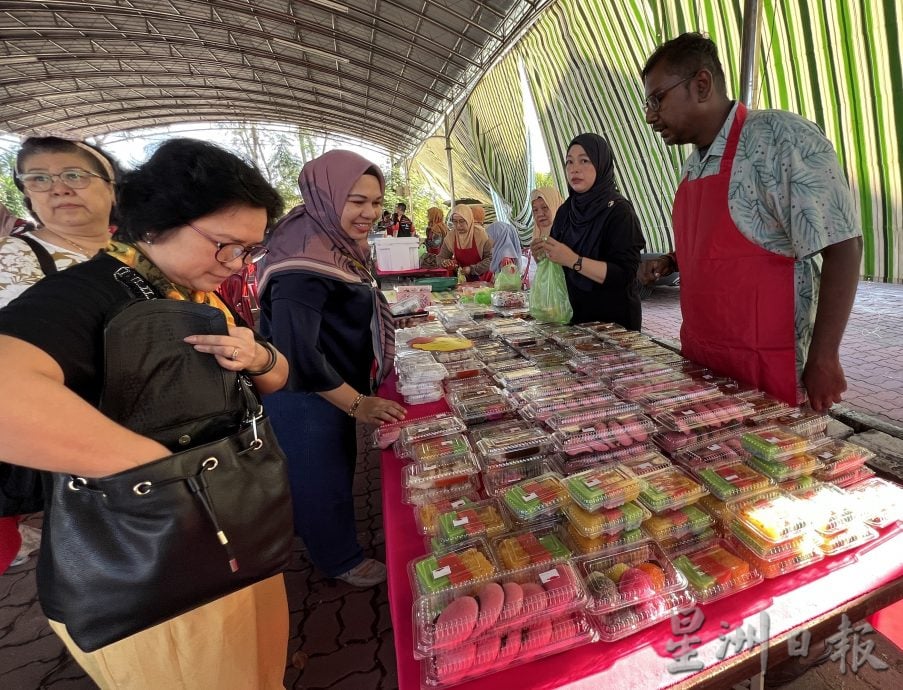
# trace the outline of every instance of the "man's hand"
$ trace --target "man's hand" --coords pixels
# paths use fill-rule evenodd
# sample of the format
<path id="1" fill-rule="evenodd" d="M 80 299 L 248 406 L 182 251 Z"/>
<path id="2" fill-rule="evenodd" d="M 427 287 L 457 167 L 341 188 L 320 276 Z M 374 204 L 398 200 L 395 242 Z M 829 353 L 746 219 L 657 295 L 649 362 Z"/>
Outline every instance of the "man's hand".
<path id="1" fill-rule="evenodd" d="M 814 357 L 810 355 L 802 375 L 802 382 L 807 391 L 809 403 L 813 410 L 820 412 L 828 410 L 833 404 L 841 402 L 843 392 L 847 391 L 847 386 L 843 370 L 839 360 L 839 356 L 827 357 Z"/>
<path id="2" fill-rule="evenodd" d="M 644 286 L 653 283 L 662 277 L 668 275 L 673 272 L 671 260 L 666 255 L 658 258 L 641 261 L 638 271 L 638 279 Z"/>

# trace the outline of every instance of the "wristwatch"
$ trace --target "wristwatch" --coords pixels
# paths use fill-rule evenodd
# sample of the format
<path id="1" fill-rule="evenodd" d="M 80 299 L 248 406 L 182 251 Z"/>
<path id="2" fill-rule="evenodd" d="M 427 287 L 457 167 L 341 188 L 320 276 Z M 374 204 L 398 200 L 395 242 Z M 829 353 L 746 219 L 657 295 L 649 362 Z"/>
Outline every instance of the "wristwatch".
<path id="1" fill-rule="evenodd" d="M 583 257 L 579 256 L 576 262 L 573 264 L 572 268 L 575 272 L 579 272 L 578 273 L 582 271 L 582 267 Z"/>

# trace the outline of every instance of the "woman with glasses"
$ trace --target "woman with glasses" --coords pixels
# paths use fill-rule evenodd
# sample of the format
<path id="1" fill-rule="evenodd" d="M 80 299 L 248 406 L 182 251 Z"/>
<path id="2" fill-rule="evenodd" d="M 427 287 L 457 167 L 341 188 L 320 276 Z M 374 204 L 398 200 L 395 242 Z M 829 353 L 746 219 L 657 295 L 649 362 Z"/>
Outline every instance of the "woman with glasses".
<path id="1" fill-rule="evenodd" d="M 12 236 L 0 238 L 0 306 L 4 306 L 47 274 L 87 260 L 108 245 L 113 222 L 115 189 L 118 167 L 114 159 L 99 148 L 77 141 L 70 141 L 54 137 L 26 138 L 17 155 L 14 182 L 23 194 L 26 206 L 36 221 L 36 225 L 25 225 L 15 229 Z"/>
<path id="2" fill-rule="evenodd" d="M 555 216 L 551 231 L 533 242 L 532 250 L 538 259 L 544 257 L 563 266 L 575 324 L 592 321 L 615 322 L 630 330 L 639 330 L 641 325 L 641 308 L 637 278 L 640 255 L 645 246 L 638 219 L 630 201 L 619 193 L 615 183 L 613 154 L 607 141 L 597 134 L 583 133 L 574 138 L 568 148 L 565 164 L 569 195 Z"/>
<path id="3" fill-rule="evenodd" d="M 439 265 L 453 273 L 456 270 L 462 271 L 467 281 L 492 280 L 490 269 L 492 259 L 493 243 L 482 226 L 475 222 L 472 207 L 465 204 L 458 204 L 453 209 L 451 219 L 452 231 L 447 234 L 438 255 Z"/>
<path id="4" fill-rule="evenodd" d="M 366 237 L 382 209 L 385 184 L 381 171 L 368 160 L 350 151 L 333 150 L 305 164 L 298 183 L 305 203 L 292 210 L 275 229 L 261 272 L 261 329 L 292 363 L 287 387 L 264 400 L 277 437 L 288 458 L 296 530 L 306 546 L 311 562 L 326 575 L 360 587 L 371 587 L 386 580 L 385 564 L 366 556 L 357 538 L 352 488 L 357 456 L 356 423 L 377 424 L 403 419 L 406 410 L 397 403 L 372 394 L 392 367 L 394 352 L 394 324 L 387 303 L 366 266 Z"/>
<path id="5" fill-rule="evenodd" d="M 260 173 L 237 157 L 207 142 L 179 139 L 164 142 L 147 162 L 119 181 L 119 227 L 103 253 L 37 283 L 0 312 L 0 356 L 5 374 L 0 379 L 0 411 L 4 433 L 0 435 L 0 457 L 10 463 L 55 472 L 44 524 L 54 519 L 59 482 L 68 475 L 89 478 L 105 477 L 238 432 L 244 408 L 195 409 L 197 405 L 162 405 L 154 395 L 154 379 L 165 371 L 169 382 L 184 381 L 185 390 L 167 390 L 167 397 L 189 396 L 194 400 L 222 399 L 229 372 L 245 372 L 261 395 L 280 389 L 288 377 L 286 358 L 235 319 L 214 291 L 223 280 L 266 253 L 261 245 L 267 227 L 281 212 L 281 199 Z M 282 688 L 288 635 L 288 611 L 282 575 L 273 576 L 91 652 L 83 652 L 70 637 L 66 620 L 78 615 L 79 603 L 53 585 L 59 549 L 49 528 L 43 541 L 37 572 L 39 598 L 50 625 L 85 671 L 102 689 L 213 688 Z M 123 407 L 135 406 L 134 423 L 120 424 L 99 411 L 105 386 L 105 327 L 112 316 L 137 297 L 118 276 L 136 272 L 156 298 L 206 304 L 223 328 L 221 333 L 188 336 L 185 340 L 161 337 L 136 340 L 132 353 L 137 361 L 148 361 L 148 370 L 130 372 L 129 392 L 151 390 Z M 164 444 L 162 432 L 139 433 L 130 427 L 169 429 L 190 424 L 191 430 Z M 148 568 L 165 567 L 165 543 L 158 553 L 145 553 Z M 46 164 L 42 175 L 72 181 L 67 170 Z M 109 597 L 127 597 L 130 585 L 124 577 L 121 591 L 109 591 Z M 23 185 L 35 185 L 34 169 L 25 167 Z M 80 555 L 90 565 L 92 552 Z M 50 193 L 67 198 L 59 189 Z"/>

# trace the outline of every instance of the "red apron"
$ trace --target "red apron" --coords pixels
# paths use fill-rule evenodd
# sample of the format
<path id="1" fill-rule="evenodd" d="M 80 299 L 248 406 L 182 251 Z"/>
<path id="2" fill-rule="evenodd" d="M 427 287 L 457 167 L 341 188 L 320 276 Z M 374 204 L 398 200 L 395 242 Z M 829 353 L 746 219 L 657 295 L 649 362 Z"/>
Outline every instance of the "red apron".
<path id="1" fill-rule="evenodd" d="M 473 266 L 479 263 L 482 259 L 481 254 L 477 247 L 475 239 L 472 241 L 472 245 L 468 248 L 463 248 L 459 247 L 455 237 L 454 248 L 454 257 L 459 267 Z M 491 281 L 491 273 L 488 272 L 489 278 L 484 278 L 488 274 L 484 273 L 483 275 L 469 274 L 467 277 L 468 281 L 486 280 Z"/>
<path id="2" fill-rule="evenodd" d="M 798 404 L 795 345 L 794 306 L 794 259 L 765 250 L 747 239 L 738 229 L 731 217 L 728 201 L 730 177 L 740 133 L 746 118 L 747 108 L 741 103 L 737 109 L 717 174 L 690 181 L 685 179 L 677 189 L 672 217 L 679 266 L 682 316 L 681 336 L 682 354 L 721 373 L 751 384 L 790 404 Z"/>

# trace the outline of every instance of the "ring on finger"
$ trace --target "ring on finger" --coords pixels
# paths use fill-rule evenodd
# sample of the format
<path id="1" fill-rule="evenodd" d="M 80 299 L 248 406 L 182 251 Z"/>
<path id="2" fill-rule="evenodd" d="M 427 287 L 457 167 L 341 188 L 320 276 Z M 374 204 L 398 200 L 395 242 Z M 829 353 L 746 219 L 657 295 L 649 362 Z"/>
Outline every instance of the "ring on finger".
<path id="1" fill-rule="evenodd" d="M 238 347 L 235 347 L 229 358 L 230 360 L 234 361 L 238 358 L 239 349 Z"/>

